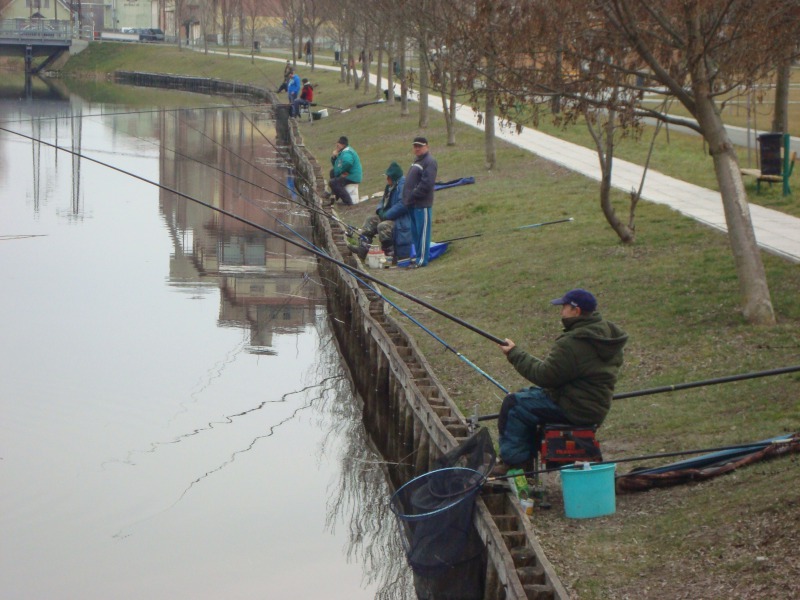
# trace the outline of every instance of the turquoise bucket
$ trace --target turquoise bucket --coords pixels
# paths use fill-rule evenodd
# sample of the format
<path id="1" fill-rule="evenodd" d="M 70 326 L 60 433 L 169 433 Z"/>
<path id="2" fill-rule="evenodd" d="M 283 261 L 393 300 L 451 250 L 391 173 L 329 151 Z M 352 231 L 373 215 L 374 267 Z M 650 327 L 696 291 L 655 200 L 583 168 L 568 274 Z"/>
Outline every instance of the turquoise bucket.
<path id="1" fill-rule="evenodd" d="M 561 470 L 562 492 L 566 517 L 578 519 L 598 517 L 612 514 L 616 511 L 615 498 L 615 464 L 596 465 L 588 469 L 569 468 Z"/>

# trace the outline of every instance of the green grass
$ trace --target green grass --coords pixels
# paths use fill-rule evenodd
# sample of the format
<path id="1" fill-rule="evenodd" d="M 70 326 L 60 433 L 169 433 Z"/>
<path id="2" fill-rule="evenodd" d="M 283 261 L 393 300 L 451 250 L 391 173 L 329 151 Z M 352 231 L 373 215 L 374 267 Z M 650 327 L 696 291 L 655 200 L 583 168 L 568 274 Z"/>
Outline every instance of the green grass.
<path id="1" fill-rule="evenodd" d="M 504 143 L 498 143 L 498 167 L 489 173 L 483 169 L 483 133 L 459 124 L 455 145 L 448 148 L 441 114 L 432 111 L 426 133 L 439 164 L 439 180 L 474 175 L 477 184 L 438 192 L 434 206 L 434 240 L 482 232 L 482 237 L 453 242 L 445 255 L 422 271 L 389 270 L 379 274 L 389 282 L 498 337 L 509 337 L 536 355 L 543 355 L 560 331 L 559 315 L 547 301 L 576 285 L 597 293 L 602 313 L 628 331 L 631 337 L 617 390 L 625 391 L 800 364 L 800 267 L 768 254 L 762 254 L 779 324 L 772 327 L 748 326 L 740 316 L 738 284 L 727 238 L 666 208 L 644 202 L 637 207 L 637 243 L 623 247 L 599 212 L 598 184 Z M 535 524 L 548 555 L 564 580 L 582 598 L 674 598 L 675 585 L 688 597 L 792 597 L 797 589 L 797 570 L 789 558 L 796 555 L 800 506 L 797 500 L 798 461 L 796 455 L 757 465 L 705 483 L 618 497 L 618 512 L 613 517 L 577 522 L 564 519 L 555 496 L 553 511 L 536 513 Z M 617 401 L 599 433 L 607 459 L 748 442 L 800 429 L 800 375 L 794 374 Z M 306 71 L 300 63 L 300 74 L 317 83 L 317 103 L 352 109 L 345 113 L 330 109 L 330 118 L 299 125 L 303 140 L 327 172 L 329 152 L 340 135 L 347 135 L 364 161 L 363 196 L 383 189 L 383 171 L 393 159 L 405 167 L 412 162 L 411 139 L 420 132 L 415 104 L 409 117 L 401 117 L 399 104 L 351 108 L 373 96 L 340 84 L 338 73 Z M 115 52 L 107 45 L 94 46 L 68 63 L 68 72 L 93 76 L 115 69 L 160 70 L 274 85 L 281 77 L 283 63 L 207 56 L 194 52 L 149 47 Z M 503 394 L 431 337 L 407 323 L 443 383 L 464 412 L 496 413 Z M 398 297 L 396 301 L 443 339 L 511 390 L 525 385 L 492 341 Z M 702 145 L 694 138 L 681 147 L 672 135 L 667 153 L 657 150 L 665 172 L 702 160 Z M 357 227 L 374 208 L 374 201 L 339 210 L 342 218 Z M 513 232 L 516 226 L 572 216 L 575 222 Z M 614 204 L 621 215 L 627 212 L 626 195 L 614 193 Z M 764 555 L 768 564 L 748 559 Z"/>

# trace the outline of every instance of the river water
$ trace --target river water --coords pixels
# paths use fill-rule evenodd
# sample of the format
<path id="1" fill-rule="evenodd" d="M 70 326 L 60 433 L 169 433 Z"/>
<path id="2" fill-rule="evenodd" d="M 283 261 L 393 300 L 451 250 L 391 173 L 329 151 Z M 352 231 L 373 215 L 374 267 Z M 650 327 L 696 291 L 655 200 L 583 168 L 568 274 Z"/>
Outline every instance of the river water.
<path id="1" fill-rule="evenodd" d="M 292 201 L 294 182 L 274 141 L 274 124 L 263 107 L 229 108 L 219 98 L 101 85 L 79 95 L 37 84 L 29 94 L 3 86 L 0 113 L 0 131 L 0 320 L 2 347 L 0 362 L 0 594 L 4 599 L 211 598 L 406 598 L 409 578 L 388 504 L 390 493 L 362 426 L 360 409 L 332 338 L 314 257 L 286 242 L 174 194 L 172 189 L 289 235 L 281 222 L 310 239 L 307 213 Z"/>

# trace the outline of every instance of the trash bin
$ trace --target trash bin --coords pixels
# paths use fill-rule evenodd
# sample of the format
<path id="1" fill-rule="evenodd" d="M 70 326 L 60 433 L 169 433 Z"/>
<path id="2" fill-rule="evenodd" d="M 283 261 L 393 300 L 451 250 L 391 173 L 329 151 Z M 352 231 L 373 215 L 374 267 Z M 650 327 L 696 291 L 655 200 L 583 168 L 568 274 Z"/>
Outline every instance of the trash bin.
<path id="1" fill-rule="evenodd" d="M 254 40 L 253 43 L 253 47 L 254 51 L 260 52 L 260 41 L 256 40 Z"/>
<path id="2" fill-rule="evenodd" d="M 782 175 L 782 163 L 781 150 L 783 138 L 783 133 L 765 133 L 759 135 L 758 139 L 760 150 L 760 167 L 762 175 Z"/>
<path id="3" fill-rule="evenodd" d="M 340 61 L 340 52 L 341 51 L 337 50 L 334 53 L 334 59 L 335 63 L 339 63 Z"/>

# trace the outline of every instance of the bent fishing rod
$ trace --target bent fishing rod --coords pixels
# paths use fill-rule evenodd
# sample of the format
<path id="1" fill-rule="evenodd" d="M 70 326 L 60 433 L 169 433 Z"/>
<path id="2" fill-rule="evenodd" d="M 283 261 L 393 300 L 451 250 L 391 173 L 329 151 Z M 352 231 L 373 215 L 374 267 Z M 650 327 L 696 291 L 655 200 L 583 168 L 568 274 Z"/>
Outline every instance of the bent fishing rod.
<path id="1" fill-rule="evenodd" d="M 510 230 L 496 231 L 491 233 L 494 234 L 504 233 L 508 231 L 515 231 L 540 227 L 555 224 L 574 221 L 574 218 L 571 217 L 563 219 L 532 224 L 513 228 Z M 443 240 L 437 243 L 447 243 L 455 241 L 478 237 L 482 237 L 483 233 L 478 233 L 470 235 L 453 238 L 447 240 Z"/>
<path id="2" fill-rule="evenodd" d="M 712 385 L 756 378 L 796 372 L 800 371 L 800 365 L 793 366 L 729 376 L 670 385 L 623 393 L 613 395 L 612 399 L 616 400 L 668 392 Z M 491 420 L 499 418 L 499 413 L 478 416 L 472 418 L 477 421 L 482 421 Z"/>
<path id="3" fill-rule="evenodd" d="M 67 148 L 0 126 L 0 130 L 44 145 L 99 165 L 169 192 L 235 220 L 276 237 L 296 247 L 303 249 L 348 271 L 394 292 L 500 345 L 505 345 L 505 340 L 491 334 L 466 321 L 415 296 L 393 285 L 334 258 L 315 248 L 308 247 L 286 236 L 222 208 L 213 205 L 166 185 L 158 183 L 145 177 Z"/>

